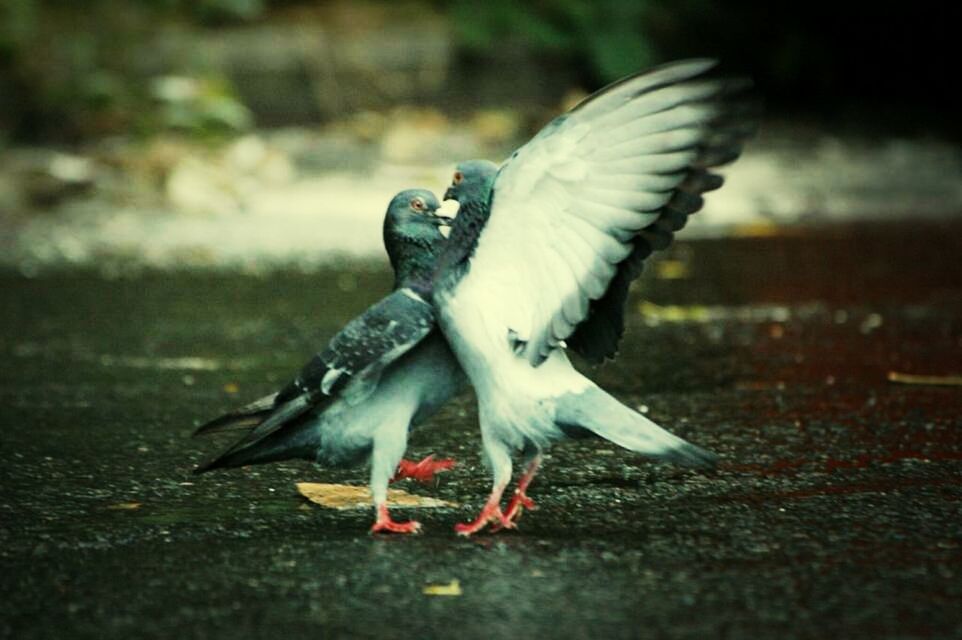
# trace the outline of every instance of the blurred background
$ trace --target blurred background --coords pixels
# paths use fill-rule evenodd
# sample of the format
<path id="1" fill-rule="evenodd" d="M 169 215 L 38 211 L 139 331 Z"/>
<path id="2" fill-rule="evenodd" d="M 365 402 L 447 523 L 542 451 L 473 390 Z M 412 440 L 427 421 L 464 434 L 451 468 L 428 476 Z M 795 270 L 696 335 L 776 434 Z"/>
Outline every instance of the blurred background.
<path id="1" fill-rule="evenodd" d="M 503 158 L 561 110 L 613 79 L 667 60 L 694 55 L 719 56 L 730 71 L 752 74 L 768 106 L 761 134 L 682 237 L 767 234 L 806 225 L 845 221 L 957 216 L 962 213 L 958 72 L 951 52 L 954 20 L 940 4 L 804 2 L 778 8 L 753 3 L 694 0 L 488 2 L 300 0 L 4 0 L 0 5 L 0 262 L 27 275 L 50 266 L 86 265 L 113 272 L 146 266 L 229 266 L 255 270 L 278 265 L 313 265 L 346 257 L 380 257 L 380 220 L 390 195 L 414 184 L 442 191 L 455 161 L 472 157 Z"/>
<path id="2" fill-rule="evenodd" d="M 0 466 L 0 638 L 172 638 L 430 637 L 455 628 L 460 638 L 937 638 L 962 636 L 962 422 L 958 413 L 962 374 L 962 170 L 957 17 L 937 2 L 711 2 L 707 0 L 472 0 L 0 0 Z M 714 477 L 654 464 L 598 441 L 553 448 L 531 491 L 539 507 L 515 532 L 455 541 L 452 526 L 473 516 L 487 492 L 473 397 L 462 395 L 411 438 L 408 458 L 455 457 L 459 464 L 433 487 L 404 487 L 455 505 L 409 515 L 425 522 L 426 535 L 397 541 L 368 535 L 369 507 L 340 512 L 305 503 L 294 484 L 306 480 L 365 485 L 368 471 L 286 463 L 195 477 L 190 469 L 230 443 L 189 438 L 200 422 L 281 387 L 321 345 L 392 286 L 380 236 L 383 211 L 394 192 L 416 185 L 443 192 L 459 159 L 502 159 L 566 107 L 618 77 L 674 58 L 718 56 L 730 72 L 751 74 L 767 106 L 760 132 L 670 248 L 654 257 L 631 292 L 620 356 L 589 375 L 625 403 L 723 459 Z"/>

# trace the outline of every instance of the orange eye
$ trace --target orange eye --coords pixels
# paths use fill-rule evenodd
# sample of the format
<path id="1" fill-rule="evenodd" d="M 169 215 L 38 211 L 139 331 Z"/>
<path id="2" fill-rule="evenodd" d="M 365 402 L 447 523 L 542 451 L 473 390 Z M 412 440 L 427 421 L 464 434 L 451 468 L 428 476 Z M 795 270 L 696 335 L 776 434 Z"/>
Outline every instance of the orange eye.
<path id="1" fill-rule="evenodd" d="M 417 211 L 422 211 L 425 207 L 424 201 L 420 198 L 413 198 L 410 203 L 411 208 Z"/>
<path id="2" fill-rule="evenodd" d="M 460 184 L 463 181 L 464 177 L 462 172 L 458 171 L 456 171 L 453 176 L 453 183 L 456 185 Z"/>

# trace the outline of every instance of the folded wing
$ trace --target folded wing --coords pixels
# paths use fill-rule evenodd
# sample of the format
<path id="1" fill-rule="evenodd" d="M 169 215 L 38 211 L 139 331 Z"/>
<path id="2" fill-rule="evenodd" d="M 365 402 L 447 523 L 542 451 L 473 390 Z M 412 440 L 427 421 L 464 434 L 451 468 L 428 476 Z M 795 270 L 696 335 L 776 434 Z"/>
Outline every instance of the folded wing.
<path id="1" fill-rule="evenodd" d="M 218 431 L 232 426 L 253 428 L 248 435 L 224 455 L 260 440 L 311 410 L 318 409 L 340 397 L 352 405 L 361 402 L 374 391 L 385 368 L 423 340 L 436 325 L 431 305 L 412 290 L 403 288 L 395 291 L 372 306 L 364 313 L 347 324 L 330 342 L 325 349 L 306 364 L 297 377 L 280 391 L 207 423 L 197 430 L 196 434 Z"/>

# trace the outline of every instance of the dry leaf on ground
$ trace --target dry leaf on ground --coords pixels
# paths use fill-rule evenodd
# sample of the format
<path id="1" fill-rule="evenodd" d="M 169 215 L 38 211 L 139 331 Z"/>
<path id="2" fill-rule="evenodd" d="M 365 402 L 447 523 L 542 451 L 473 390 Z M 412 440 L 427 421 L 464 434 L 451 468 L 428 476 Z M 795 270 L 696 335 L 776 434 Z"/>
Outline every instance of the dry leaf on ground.
<path id="1" fill-rule="evenodd" d="M 888 381 L 896 383 L 914 385 L 962 386 L 962 376 L 958 375 L 924 375 L 910 374 L 891 371 L 888 374 Z"/>
<path id="2" fill-rule="evenodd" d="M 426 585 L 422 590 L 425 595 L 438 596 L 461 596 L 463 593 L 458 579 L 453 579 L 449 584 Z"/>
<path id="3" fill-rule="evenodd" d="M 301 482 L 296 484 L 299 493 L 311 501 L 324 507 L 342 510 L 351 509 L 370 509 L 372 504 L 372 496 L 369 488 L 360 486 L 319 483 Z M 399 489 L 388 489 L 388 504 L 393 507 L 422 508 L 456 507 L 458 504 L 438 499 L 415 495 Z"/>
<path id="4" fill-rule="evenodd" d="M 123 502 L 109 505 L 105 508 L 112 510 L 134 510 L 140 508 L 143 504 L 139 502 Z"/>

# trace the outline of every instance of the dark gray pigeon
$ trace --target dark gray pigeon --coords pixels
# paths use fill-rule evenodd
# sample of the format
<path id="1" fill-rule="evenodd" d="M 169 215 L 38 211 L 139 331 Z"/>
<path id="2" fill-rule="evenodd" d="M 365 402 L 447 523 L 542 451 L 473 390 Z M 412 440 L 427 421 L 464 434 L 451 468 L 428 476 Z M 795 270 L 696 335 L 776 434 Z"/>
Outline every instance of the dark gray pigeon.
<path id="1" fill-rule="evenodd" d="M 702 203 L 702 193 L 720 187 L 722 180 L 709 169 L 736 159 L 753 126 L 753 112 L 740 97 L 748 83 L 707 77 L 714 61 L 690 59 L 623 79 L 595 94 L 549 124 L 499 168 L 477 160 L 459 165 L 446 195 L 461 204 L 435 278 L 434 302 L 441 328 L 477 392 L 485 458 L 494 475 L 490 498 L 475 521 L 456 528 L 467 536 L 492 523 L 494 530 L 512 526 L 525 508 L 534 506 L 526 492 L 549 442 L 588 431 L 640 454 L 697 467 L 713 467 L 717 456 L 678 438 L 612 397 L 572 367 L 564 350 L 569 347 L 595 362 L 614 355 L 623 330 L 623 310 L 629 285 L 648 253 L 664 247 Z M 504 513 L 499 503 L 512 475 L 511 453 L 521 451 L 529 463 Z"/>
<path id="2" fill-rule="evenodd" d="M 219 457 L 197 468 L 195 472 L 291 459 L 305 459 L 329 466 L 351 465 L 371 459 L 370 482 L 377 518 L 371 530 L 413 534 L 421 528 L 419 522 L 393 522 L 386 504 L 387 485 L 394 475 L 427 480 L 437 471 L 451 467 L 454 461 L 434 461 L 430 456 L 419 463 L 402 461 L 409 429 L 431 416 L 452 396 L 466 387 L 466 379 L 435 324 L 430 298 L 435 262 L 445 243 L 440 227 L 451 223 L 436 213 L 440 203 L 429 190 L 405 190 L 391 200 L 384 223 L 384 241 L 395 275 L 395 290 L 345 326 L 318 355 L 312 358 L 292 382 L 279 391 L 200 426 L 196 434 L 239 428 L 250 432 Z"/>

